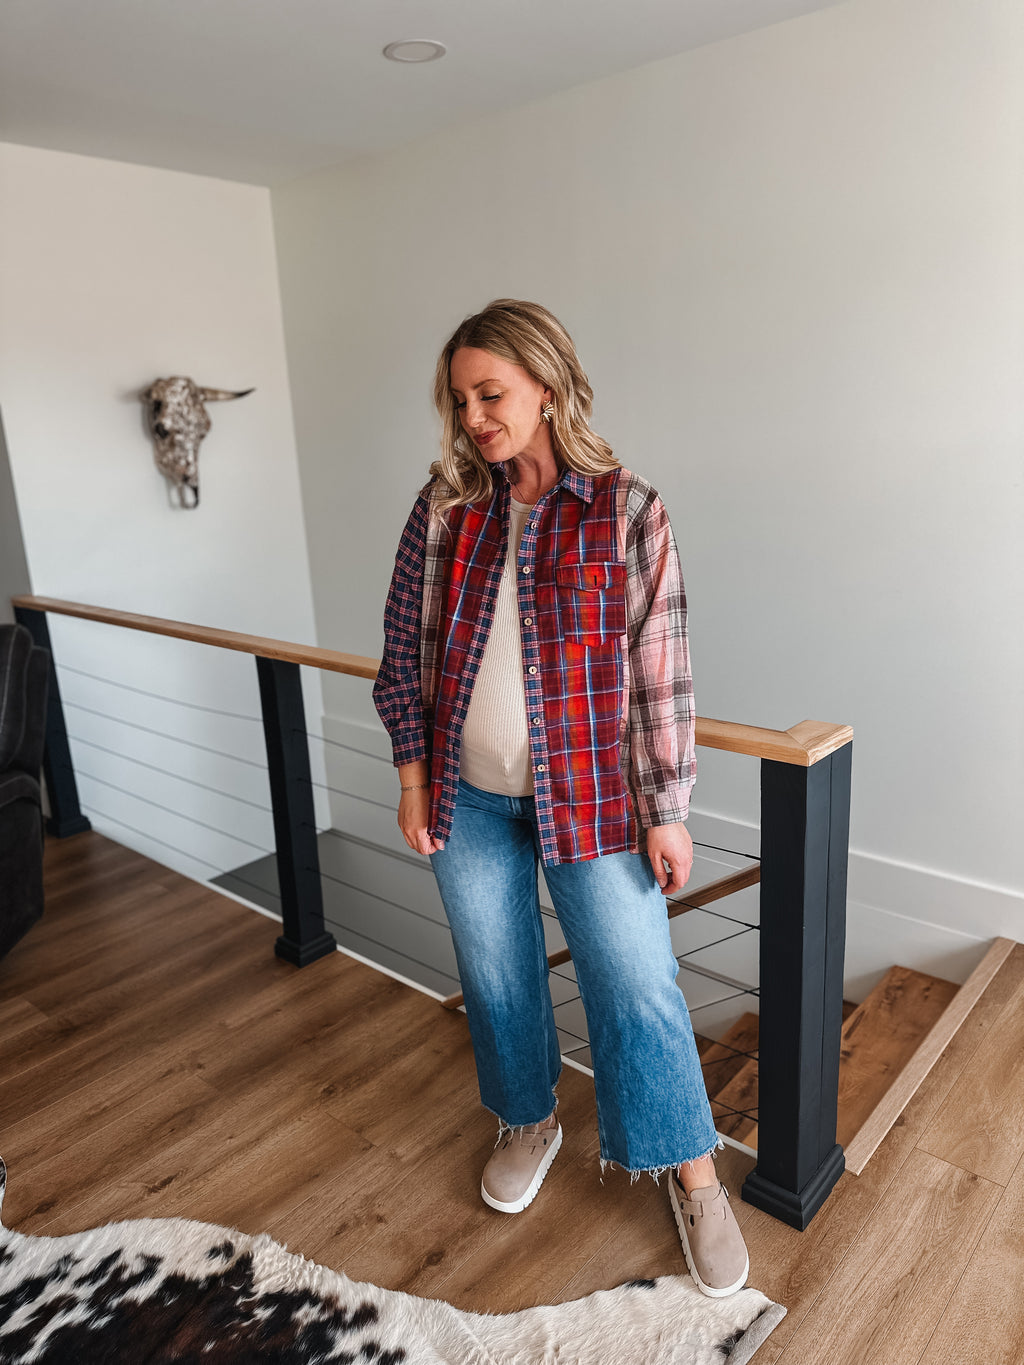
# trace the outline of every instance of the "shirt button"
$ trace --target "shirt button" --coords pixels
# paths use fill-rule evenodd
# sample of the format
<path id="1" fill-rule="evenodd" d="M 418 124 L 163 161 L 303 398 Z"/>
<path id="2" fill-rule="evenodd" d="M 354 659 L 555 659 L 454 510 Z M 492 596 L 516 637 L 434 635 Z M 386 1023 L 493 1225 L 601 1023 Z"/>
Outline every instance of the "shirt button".
<path id="1" fill-rule="evenodd" d="M 538 715 L 532 718 L 532 724 L 537 725 L 541 725 L 541 719 Z"/>
<path id="2" fill-rule="evenodd" d="M 532 618 L 526 617 L 524 619 L 524 623 L 527 627 L 533 624 Z"/>
<path id="3" fill-rule="evenodd" d="M 546 766 L 542 764 L 537 765 L 536 772 L 542 772 L 546 771 Z"/>
<path id="4" fill-rule="evenodd" d="M 522 571 L 524 574 L 528 574 L 532 571 L 531 570 L 529 566 L 525 566 Z"/>
<path id="5" fill-rule="evenodd" d="M 536 666 L 531 666 L 527 669 L 529 674 L 536 674 L 537 670 Z"/>

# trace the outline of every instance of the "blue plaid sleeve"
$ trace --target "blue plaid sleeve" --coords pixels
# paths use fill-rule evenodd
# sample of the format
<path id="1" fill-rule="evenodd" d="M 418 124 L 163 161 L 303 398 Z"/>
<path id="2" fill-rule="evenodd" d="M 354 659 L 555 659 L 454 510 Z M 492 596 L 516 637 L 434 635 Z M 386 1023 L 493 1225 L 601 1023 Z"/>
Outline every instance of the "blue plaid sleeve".
<path id="1" fill-rule="evenodd" d="M 429 511 L 427 498 L 421 495 L 417 500 L 400 540 L 384 615 L 385 646 L 373 693 L 374 705 L 392 740 L 394 762 L 396 766 L 428 758 L 429 754 L 422 702 L 420 644 L 426 535 Z"/>

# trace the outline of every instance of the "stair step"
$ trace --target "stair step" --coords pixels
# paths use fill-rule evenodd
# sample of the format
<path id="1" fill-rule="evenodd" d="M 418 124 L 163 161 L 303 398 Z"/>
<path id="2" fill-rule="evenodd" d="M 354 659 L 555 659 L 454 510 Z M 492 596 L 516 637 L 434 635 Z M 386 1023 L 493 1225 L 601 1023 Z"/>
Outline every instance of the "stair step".
<path id="1" fill-rule="evenodd" d="M 841 1048 L 837 1140 L 845 1148 L 913 1055 L 915 1050 L 957 993 L 959 986 L 953 982 L 895 965 L 843 1024 Z"/>
<path id="2" fill-rule="evenodd" d="M 859 1175 L 940 1057 L 1005 963 L 1020 945 L 1005 937 L 997 937 L 916 1049 L 908 1062 L 851 1140 L 845 1146 L 846 1169 Z"/>
<path id="3" fill-rule="evenodd" d="M 749 1012 L 742 1015 L 740 1019 L 717 1041 L 697 1035 L 697 1045 L 701 1060 L 703 1076 L 709 1095 L 714 1095 L 728 1084 L 749 1059 L 746 1054 L 757 1052 L 759 1015 Z"/>
<path id="4" fill-rule="evenodd" d="M 758 1064 L 756 1060 L 748 1060 L 732 1079 L 710 1102 L 717 1131 L 724 1136 L 728 1136 L 745 1145 L 756 1149 L 758 1128 L 757 1112 L 758 1100 Z"/>
<path id="5" fill-rule="evenodd" d="M 759 1020 L 755 1013 L 747 1012 L 716 1042 L 698 1037 L 698 1050 L 701 1054 L 702 1070 L 718 1132 L 751 1146 L 751 1135 L 756 1139 L 757 1120 L 732 1111 L 757 1109 L 757 1063 L 756 1059 Z M 748 1053 L 754 1053 L 756 1058 L 750 1059 Z"/>
<path id="6" fill-rule="evenodd" d="M 895 965 L 859 1006 L 844 1005 L 840 1066 L 837 1141 L 845 1147 L 874 1109 L 958 991 L 956 983 Z M 758 1060 L 736 1053 L 756 1053 L 758 1045 L 758 1015 L 747 1013 L 717 1043 L 698 1038 L 702 1067 L 718 1131 L 752 1148 L 757 1145 Z"/>

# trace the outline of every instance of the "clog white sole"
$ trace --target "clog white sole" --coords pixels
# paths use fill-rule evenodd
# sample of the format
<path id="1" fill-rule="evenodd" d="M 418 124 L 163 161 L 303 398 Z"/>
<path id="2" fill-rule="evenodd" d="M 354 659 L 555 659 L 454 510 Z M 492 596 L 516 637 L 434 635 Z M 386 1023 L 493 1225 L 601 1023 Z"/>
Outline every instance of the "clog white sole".
<path id="1" fill-rule="evenodd" d="M 501 1202 L 488 1193 L 481 1180 L 481 1197 L 486 1204 L 499 1211 L 506 1213 L 518 1213 L 527 1208 L 536 1196 L 561 1145 L 562 1139 L 562 1130 L 560 1124 L 555 1131 L 555 1137 L 545 1153 L 532 1182 L 524 1193 L 518 1200 L 511 1202 Z"/>

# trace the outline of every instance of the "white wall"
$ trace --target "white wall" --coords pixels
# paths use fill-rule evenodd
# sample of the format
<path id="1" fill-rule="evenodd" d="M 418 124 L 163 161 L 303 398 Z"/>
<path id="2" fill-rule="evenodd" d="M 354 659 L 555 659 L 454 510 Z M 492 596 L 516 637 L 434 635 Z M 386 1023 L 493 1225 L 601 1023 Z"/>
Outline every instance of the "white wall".
<path id="1" fill-rule="evenodd" d="M 301 641 L 314 637 L 311 593 L 286 366 L 269 194 L 261 188 L 11 145 L 0 146 L 0 395 L 33 587 L 40 594 Z M 259 717 L 255 663 L 247 656 L 55 617 L 50 620 L 65 698 L 81 795 L 98 829 L 200 878 L 246 861 L 273 846 L 265 776 L 261 726 L 220 713 Z M 200 460 L 201 506 L 181 511 L 155 467 L 138 394 L 154 377 L 187 374 L 203 385 L 257 391 L 238 402 L 211 404 L 212 427 Z M 319 716 L 318 679 L 310 682 L 314 725 Z"/>
<path id="2" fill-rule="evenodd" d="M 13 609 L 10 602 L 11 597 L 29 591 L 30 579 L 4 434 L 2 415 L 0 410 L 0 623 L 14 622 Z"/>
<path id="3" fill-rule="evenodd" d="M 381 611 L 397 535 L 437 443 L 428 397 L 435 353 L 451 326 L 498 294 L 536 298 L 554 309 L 572 330 L 597 394 L 596 428 L 663 492 L 677 528 L 691 601 L 698 708 L 704 714 L 782 728 L 808 717 L 856 727 L 849 976 L 855 992 L 894 959 L 962 977 L 993 933 L 1021 936 L 1022 707 L 1021 392 L 1024 213 L 1019 161 L 1024 108 L 1024 9 L 1006 0 L 851 0 L 848 4 L 595 83 L 513 112 L 489 116 L 394 152 L 296 182 L 273 195 L 320 643 L 378 654 Z M 695 806 L 740 846 L 757 809 L 754 765 L 704 752 Z M 325 698 L 338 723 L 373 720 L 365 685 L 331 681 Z"/>

